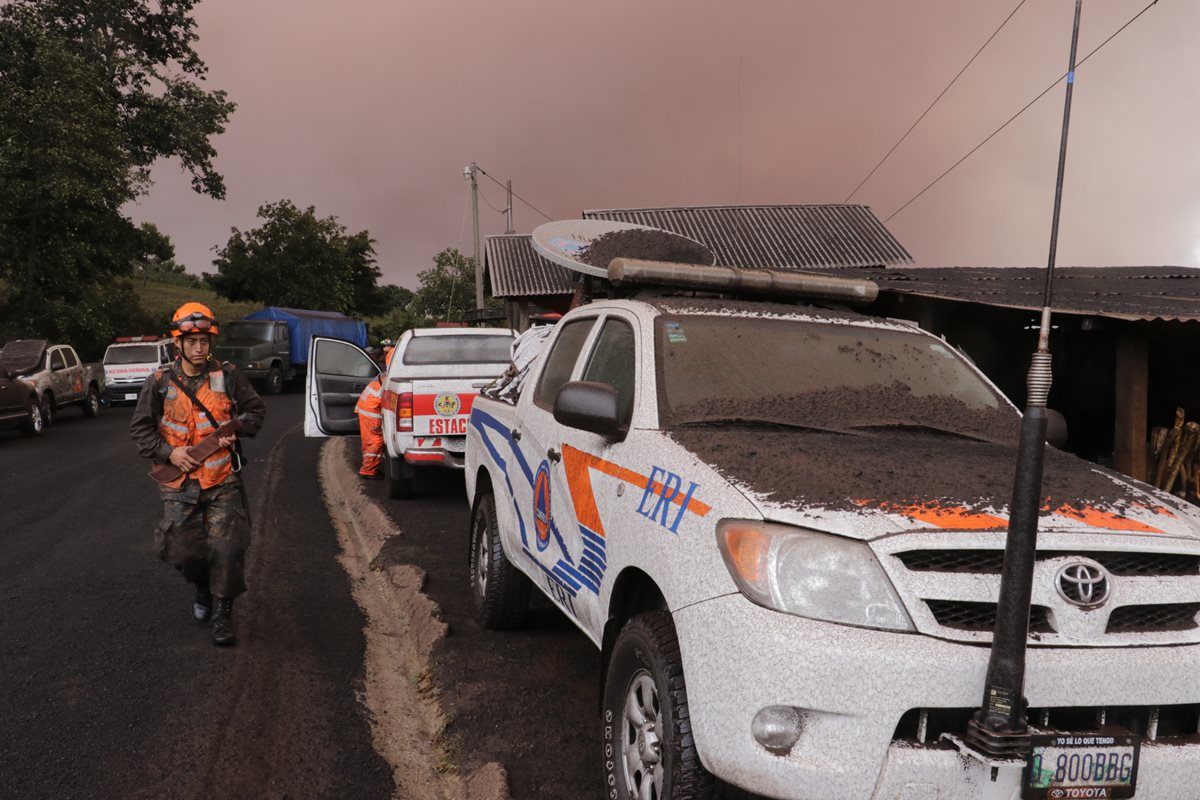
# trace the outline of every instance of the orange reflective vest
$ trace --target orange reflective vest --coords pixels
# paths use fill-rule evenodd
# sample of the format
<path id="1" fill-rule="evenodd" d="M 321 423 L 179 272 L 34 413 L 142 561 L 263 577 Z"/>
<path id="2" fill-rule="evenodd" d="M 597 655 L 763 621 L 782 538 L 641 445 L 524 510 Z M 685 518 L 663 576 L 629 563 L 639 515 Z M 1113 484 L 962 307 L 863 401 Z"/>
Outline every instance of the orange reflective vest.
<path id="1" fill-rule="evenodd" d="M 165 393 L 163 397 L 163 414 L 158 428 L 164 440 L 173 447 L 196 445 L 215 429 L 204 412 L 194 405 L 170 378 L 163 368 L 155 374 L 160 387 L 165 380 Z M 200 382 L 194 392 L 197 398 L 212 414 L 220 425 L 232 418 L 233 405 L 226 391 L 224 370 L 218 368 L 207 373 L 208 379 Z M 221 448 L 190 473 L 184 475 L 167 485 L 179 489 L 186 478 L 196 478 L 204 490 L 223 483 L 232 473 L 232 448 Z"/>
<path id="2" fill-rule="evenodd" d="M 354 412 L 364 418 L 375 420 L 381 425 L 382 421 L 382 389 L 380 380 L 376 377 L 359 396 Z"/>

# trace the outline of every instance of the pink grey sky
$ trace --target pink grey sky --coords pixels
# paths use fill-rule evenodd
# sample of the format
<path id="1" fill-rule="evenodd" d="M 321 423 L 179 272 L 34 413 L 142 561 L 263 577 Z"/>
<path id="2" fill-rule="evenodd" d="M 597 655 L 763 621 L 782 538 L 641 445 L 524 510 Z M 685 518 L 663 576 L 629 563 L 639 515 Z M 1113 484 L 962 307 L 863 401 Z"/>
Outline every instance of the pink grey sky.
<path id="1" fill-rule="evenodd" d="M 194 195 L 176 163 L 158 164 L 155 188 L 130 211 L 136 219 L 152 221 L 174 239 L 179 260 L 193 272 L 212 271 L 213 247 L 228 240 L 231 227 L 252 228 L 258 205 L 285 197 L 374 237 L 384 281 L 415 287 L 417 274 L 445 246 L 472 252 L 463 166 L 472 160 L 553 218 L 576 217 L 585 208 L 772 203 L 840 203 L 1016 5 L 1015 0 L 470 0 L 208 0 L 197 7 L 199 51 L 210 67 L 209 86 L 226 90 L 239 107 L 216 146 L 229 194 L 223 202 Z M 1058 264 L 1200 265 L 1200 47 L 1200 1 L 1163 0 L 1078 70 Z M 886 224 L 923 265 L 1042 265 L 1046 259 L 1063 93 L 1061 85 L 928 193 Z M 1030 0 L 853 202 L 869 205 L 883 220 L 1066 70 L 1073 0 Z M 1085 54 L 1146 5 L 1149 0 L 1085 0 L 1079 55 Z M 505 219 L 480 202 L 482 234 L 503 232 Z M 514 228 L 527 233 L 544 219 L 518 202 Z M 503 209 L 504 190 L 482 178 L 485 199 Z"/>

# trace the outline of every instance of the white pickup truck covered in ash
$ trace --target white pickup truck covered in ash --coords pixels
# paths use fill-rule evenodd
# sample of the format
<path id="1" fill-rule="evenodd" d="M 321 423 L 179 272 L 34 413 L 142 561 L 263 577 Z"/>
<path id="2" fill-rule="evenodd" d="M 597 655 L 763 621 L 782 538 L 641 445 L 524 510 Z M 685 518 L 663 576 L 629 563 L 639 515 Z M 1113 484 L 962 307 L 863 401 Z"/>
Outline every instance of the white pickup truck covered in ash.
<path id="1" fill-rule="evenodd" d="M 1194 798 L 1200 795 L 1200 514 L 1180 500 L 1051 448 L 1047 454 L 1024 691 L 1034 733 L 1058 737 L 1035 748 L 1027 761 L 990 761 L 955 744 L 981 702 L 999 587 L 1020 414 L 982 374 L 945 342 L 904 323 L 803 306 L 645 295 L 580 307 L 562 318 L 515 402 L 481 395 L 474 403 L 467 432 L 466 489 L 472 508 L 471 588 L 479 620 L 492 629 L 520 625 L 534 585 L 569 616 L 603 653 L 602 716 L 598 741 L 609 798 L 707 798 L 722 784 L 768 798 L 926 800 L 1099 797 Z"/>
<path id="2" fill-rule="evenodd" d="M 387 371 L 380 377 L 382 392 L 382 429 L 387 451 L 386 467 L 389 495 L 394 498 L 410 496 L 417 468 L 428 467 L 462 469 L 468 420 L 479 389 L 495 380 L 510 365 L 513 331 L 506 329 L 482 328 L 429 328 L 407 330 L 398 340 Z M 305 422 L 306 436 L 355 435 L 359 430 L 354 408 L 361 392 L 380 371 L 364 350 L 342 340 L 314 336 L 311 345 L 307 378 L 308 401 Z"/>

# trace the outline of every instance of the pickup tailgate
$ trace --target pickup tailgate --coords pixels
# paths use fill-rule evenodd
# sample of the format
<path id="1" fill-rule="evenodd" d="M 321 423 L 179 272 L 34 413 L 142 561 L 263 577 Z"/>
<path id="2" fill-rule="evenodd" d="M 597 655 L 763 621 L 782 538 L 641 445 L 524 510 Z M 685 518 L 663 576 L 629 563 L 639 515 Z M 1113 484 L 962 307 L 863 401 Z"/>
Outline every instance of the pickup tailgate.
<path id="1" fill-rule="evenodd" d="M 483 376 L 474 378 L 423 380 L 413 380 L 413 435 L 418 436 L 466 436 L 467 425 L 473 403 L 479 392 L 477 385 L 488 382 L 491 378 Z"/>

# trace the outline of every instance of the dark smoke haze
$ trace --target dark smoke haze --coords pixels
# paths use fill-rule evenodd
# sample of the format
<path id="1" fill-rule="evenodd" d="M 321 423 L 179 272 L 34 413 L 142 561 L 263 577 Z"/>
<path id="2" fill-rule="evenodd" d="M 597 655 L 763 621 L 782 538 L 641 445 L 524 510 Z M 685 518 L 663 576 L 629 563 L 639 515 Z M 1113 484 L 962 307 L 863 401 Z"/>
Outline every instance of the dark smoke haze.
<path id="1" fill-rule="evenodd" d="M 167 231 L 190 271 L 211 271 L 212 248 L 227 241 L 230 227 L 253 228 L 257 205 L 286 197 L 375 237 L 384 280 L 411 286 L 436 252 L 450 246 L 472 252 L 463 166 L 472 160 L 553 218 L 575 217 L 585 208 L 752 203 L 840 203 L 1016 5 L 1016 0 L 515 0 L 260 0 L 234 3 L 210 0 L 198 7 L 199 50 L 210 66 L 210 86 L 227 90 L 239 107 L 217 145 L 229 193 L 224 203 L 193 195 L 175 163 L 157 167 L 155 188 L 131 213 Z M 1200 264 L 1200 150 L 1197 146 L 1200 2 L 1163 0 L 1080 69 L 1076 86 L 1058 264 Z M 1046 259 L 1063 99 L 1062 85 L 888 225 L 922 265 L 1042 265 Z M 884 219 L 1066 70 L 1073 0 L 1030 0 L 900 149 L 855 198 Z M 1086 0 L 1081 33 L 1081 57 L 1145 6 L 1147 0 Z M 503 232 L 505 218 L 480 202 L 483 234 Z M 527 233 L 544 218 L 518 202 L 515 229 Z M 503 209 L 504 189 L 482 178 L 485 200 Z"/>

